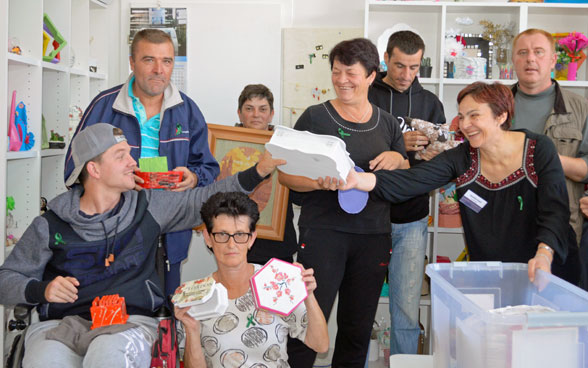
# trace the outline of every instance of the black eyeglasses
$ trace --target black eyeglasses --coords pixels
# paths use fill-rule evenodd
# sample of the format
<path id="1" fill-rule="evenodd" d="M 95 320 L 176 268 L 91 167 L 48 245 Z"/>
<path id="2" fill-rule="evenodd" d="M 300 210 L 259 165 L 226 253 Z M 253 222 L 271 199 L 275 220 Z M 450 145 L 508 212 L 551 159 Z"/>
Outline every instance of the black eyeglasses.
<path id="1" fill-rule="evenodd" d="M 241 244 L 246 243 L 248 242 L 252 235 L 251 233 L 238 232 L 233 234 L 229 234 L 224 232 L 214 232 L 212 233 L 211 233 L 214 239 L 217 243 L 227 243 L 231 237 L 233 238 L 235 243 Z"/>

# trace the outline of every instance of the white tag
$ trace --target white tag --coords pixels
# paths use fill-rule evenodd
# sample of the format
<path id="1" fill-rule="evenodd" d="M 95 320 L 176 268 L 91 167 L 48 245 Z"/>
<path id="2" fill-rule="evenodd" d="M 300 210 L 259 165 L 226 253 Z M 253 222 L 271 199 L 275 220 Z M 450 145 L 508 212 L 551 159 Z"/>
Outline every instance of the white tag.
<path id="1" fill-rule="evenodd" d="M 482 198 L 478 195 L 470 190 L 469 190 L 461 197 L 460 202 L 462 203 L 472 210 L 477 213 L 483 208 L 484 208 L 487 203 L 487 201 Z"/>
<path id="2" fill-rule="evenodd" d="M 126 141 L 126 137 L 123 135 L 114 135 L 114 138 L 117 143 L 121 143 L 120 142 Z"/>

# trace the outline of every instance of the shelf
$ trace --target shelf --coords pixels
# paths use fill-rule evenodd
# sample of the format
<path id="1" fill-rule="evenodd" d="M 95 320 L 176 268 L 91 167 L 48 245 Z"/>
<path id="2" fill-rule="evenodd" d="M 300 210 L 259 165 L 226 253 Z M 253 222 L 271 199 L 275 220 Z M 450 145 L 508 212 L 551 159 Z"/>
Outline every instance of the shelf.
<path id="1" fill-rule="evenodd" d="M 7 57 L 9 65 L 10 64 L 21 64 L 26 65 L 39 66 L 41 62 L 37 59 L 30 57 L 7 52 Z"/>
<path id="2" fill-rule="evenodd" d="M 45 149 L 41 150 L 41 157 L 47 157 L 52 156 L 65 155 L 66 151 L 65 147 L 64 149 Z"/>
<path id="3" fill-rule="evenodd" d="M 98 73 L 90 72 L 88 73 L 91 79 L 96 79 L 105 80 L 107 77 L 107 75 L 102 73 Z"/>
<path id="4" fill-rule="evenodd" d="M 468 85 L 475 82 L 480 81 L 482 81 L 488 83 L 499 82 L 506 85 L 510 85 L 514 84 L 517 80 L 505 79 L 485 79 L 481 80 L 471 79 L 461 79 L 447 78 L 443 78 L 442 80 L 443 84 L 450 85 Z"/>
<path id="5" fill-rule="evenodd" d="M 22 159 L 33 158 L 37 157 L 37 152 L 39 151 L 33 150 L 30 150 L 26 151 L 12 151 L 6 152 L 6 156 L 7 160 L 15 160 Z"/>
<path id="6" fill-rule="evenodd" d="M 558 80 L 557 82 L 563 87 L 573 87 L 584 88 L 588 87 L 588 81 L 564 81 Z"/>
<path id="7" fill-rule="evenodd" d="M 420 78 L 419 76 L 418 80 L 420 84 L 439 84 L 440 82 L 440 78 Z"/>
<path id="8" fill-rule="evenodd" d="M 69 68 L 60 64 L 56 64 L 44 61 L 41 64 L 44 70 L 45 69 L 67 73 L 69 70 Z"/>
<path id="9" fill-rule="evenodd" d="M 88 76 L 89 74 L 89 72 L 82 69 L 76 68 L 71 68 L 70 70 L 70 74 L 80 76 Z"/>

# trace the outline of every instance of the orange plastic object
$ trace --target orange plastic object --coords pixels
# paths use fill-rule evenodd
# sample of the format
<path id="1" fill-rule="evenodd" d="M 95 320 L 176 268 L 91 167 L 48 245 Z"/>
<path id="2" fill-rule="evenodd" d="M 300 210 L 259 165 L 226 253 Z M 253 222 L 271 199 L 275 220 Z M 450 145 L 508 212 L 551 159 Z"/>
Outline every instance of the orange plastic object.
<path id="1" fill-rule="evenodd" d="M 137 172 L 137 177 L 138 176 L 144 180 L 144 183 L 138 185 L 144 188 L 149 189 L 155 189 L 170 188 L 174 186 L 178 183 L 182 181 L 183 176 L 183 172 L 179 171 L 170 171 L 166 172 Z"/>
<path id="2" fill-rule="evenodd" d="M 106 295 L 101 297 L 96 297 L 93 301 L 90 309 L 92 321 L 91 329 L 117 324 L 125 324 L 128 319 L 126 308 L 125 298 L 121 297 L 117 294 L 112 295 Z"/>

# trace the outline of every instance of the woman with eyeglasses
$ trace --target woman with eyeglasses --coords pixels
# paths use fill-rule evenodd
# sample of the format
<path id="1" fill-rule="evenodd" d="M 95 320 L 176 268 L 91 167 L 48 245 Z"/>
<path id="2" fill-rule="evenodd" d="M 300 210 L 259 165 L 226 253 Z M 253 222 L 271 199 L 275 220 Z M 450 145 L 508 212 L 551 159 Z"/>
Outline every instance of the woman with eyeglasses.
<path id="1" fill-rule="evenodd" d="M 326 321 L 313 293 L 317 286 L 312 269 L 303 269 L 302 274 L 309 296 L 288 317 L 282 317 L 271 312 L 256 308 L 250 287 L 249 280 L 261 266 L 247 262 L 247 253 L 253 244 L 257 235 L 255 230 L 259 215 L 257 204 L 242 192 L 216 193 L 202 206 L 201 215 L 206 227 L 203 232 L 205 242 L 214 254 L 218 269 L 211 274 L 215 281 L 222 284 L 228 291 L 229 306 L 223 316 L 200 321 L 195 320 L 187 312 L 189 308 L 175 308 L 175 315 L 184 325 L 186 336 L 186 344 L 184 362 L 186 368 L 203 367 L 264 367 L 268 366 L 289 367 L 286 346 L 288 336 L 302 341 L 310 348 L 321 353 L 328 349 L 329 343 Z"/>

